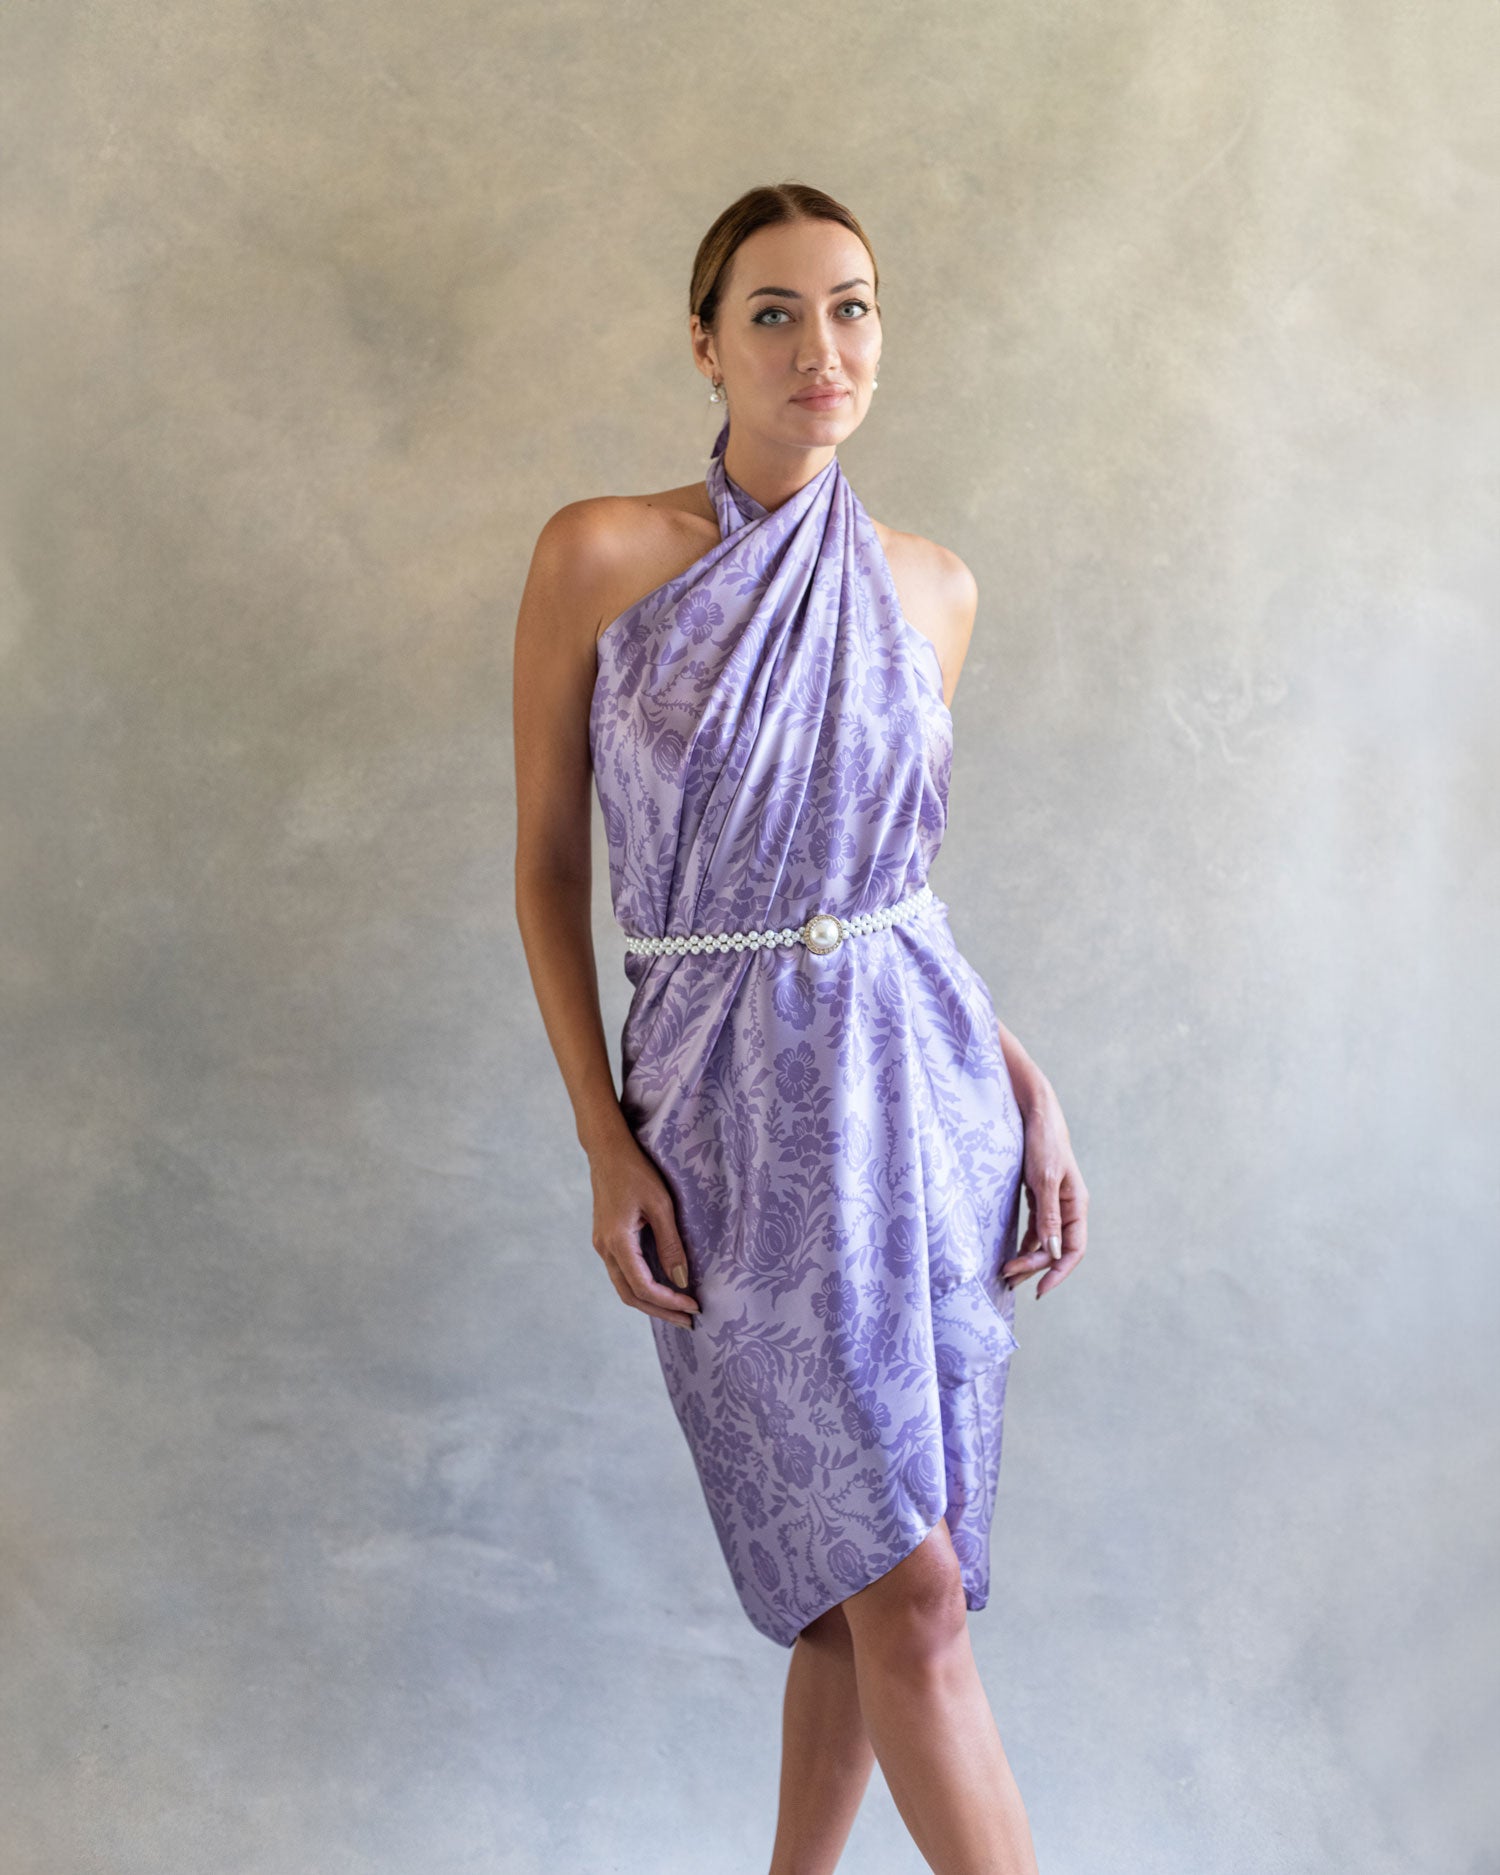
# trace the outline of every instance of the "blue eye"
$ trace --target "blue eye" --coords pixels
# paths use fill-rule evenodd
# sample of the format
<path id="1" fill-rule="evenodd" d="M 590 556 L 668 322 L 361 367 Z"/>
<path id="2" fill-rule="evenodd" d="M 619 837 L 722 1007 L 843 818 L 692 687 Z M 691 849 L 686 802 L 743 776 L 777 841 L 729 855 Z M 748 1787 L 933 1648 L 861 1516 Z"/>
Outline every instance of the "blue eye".
<path id="1" fill-rule="evenodd" d="M 767 313 L 778 313 L 787 316 L 787 308 L 773 306 L 764 309 L 752 319 L 752 323 L 765 325 Z M 851 299 L 841 303 L 840 311 L 849 306 L 856 306 L 860 308 L 861 316 L 868 314 L 872 308 L 861 299 Z M 844 323 L 854 323 L 858 321 L 850 320 Z"/>

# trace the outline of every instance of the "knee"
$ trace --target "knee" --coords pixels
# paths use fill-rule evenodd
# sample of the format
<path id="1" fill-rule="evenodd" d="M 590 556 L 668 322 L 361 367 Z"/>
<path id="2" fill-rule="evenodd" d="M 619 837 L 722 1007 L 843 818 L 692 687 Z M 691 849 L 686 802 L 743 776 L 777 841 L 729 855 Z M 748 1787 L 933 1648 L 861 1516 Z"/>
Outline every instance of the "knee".
<path id="1" fill-rule="evenodd" d="M 889 1572 L 842 1603 L 855 1644 L 888 1665 L 919 1669 L 943 1662 L 957 1639 L 966 1636 L 967 1609 L 960 1567 L 943 1525 Z"/>

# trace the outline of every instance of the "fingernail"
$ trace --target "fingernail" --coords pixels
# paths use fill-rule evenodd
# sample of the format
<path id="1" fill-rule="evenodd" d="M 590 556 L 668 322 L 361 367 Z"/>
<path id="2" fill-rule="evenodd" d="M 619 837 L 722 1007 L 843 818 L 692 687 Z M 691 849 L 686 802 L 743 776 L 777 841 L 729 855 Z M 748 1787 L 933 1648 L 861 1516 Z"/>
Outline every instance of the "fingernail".
<path id="1" fill-rule="evenodd" d="M 688 1284 L 688 1272 L 685 1266 L 679 1266 L 672 1271 L 672 1281 L 680 1288 L 686 1288 Z"/>
<path id="2" fill-rule="evenodd" d="M 1059 1260 L 1062 1254 L 1061 1238 L 1057 1234 L 1047 1237 L 1046 1245 L 1050 1258 L 1054 1261 Z"/>

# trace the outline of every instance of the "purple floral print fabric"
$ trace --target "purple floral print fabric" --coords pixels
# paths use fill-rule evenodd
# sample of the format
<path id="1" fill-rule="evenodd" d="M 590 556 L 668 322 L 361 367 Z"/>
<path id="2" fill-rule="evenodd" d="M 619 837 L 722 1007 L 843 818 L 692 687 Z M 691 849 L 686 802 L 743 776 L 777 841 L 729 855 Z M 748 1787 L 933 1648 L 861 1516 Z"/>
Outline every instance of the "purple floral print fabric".
<path id="1" fill-rule="evenodd" d="M 621 954 L 634 992 L 622 1033 L 622 1110 L 670 1190 L 702 1313 L 691 1331 L 649 1318 L 659 1359 L 737 1593 L 754 1628 L 787 1648 L 815 1616 L 890 1570 L 947 1514 L 970 1610 L 986 1606 L 1014 1302 L 998 1273 L 1016 1246 L 1023 1132 L 987 986 L 958 951 L 941 899 L 909 921 L 848 937 L 826 956 L 797 945 L 722 952 Z M 648 936 L 796 927 L 820 908 L 847 917 L 880 909 L 924 884 L 945 833 L 953 744 L 936 647 L 903 618 L 882 544 L 836 457 L 780 507 L 768 511 L 725 474 L 726 418 L 705 475 L 722 538 L 692 566 L 629 608 L 601 634 L 588 734 L 606 833 L 614 915 L 627 932 Z"/>

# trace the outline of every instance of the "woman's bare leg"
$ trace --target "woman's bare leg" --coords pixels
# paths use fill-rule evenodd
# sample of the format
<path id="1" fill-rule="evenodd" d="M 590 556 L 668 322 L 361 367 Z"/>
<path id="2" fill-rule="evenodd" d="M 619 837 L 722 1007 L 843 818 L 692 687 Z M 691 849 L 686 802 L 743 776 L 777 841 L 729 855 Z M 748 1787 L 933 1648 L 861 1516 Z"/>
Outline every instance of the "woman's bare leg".
<path id="1" fill-rule="evenodd" d="M 837 1605 L 804 1628 L 793 1648 L 783 1707 L 783 1747 L 779 1812 L 770 1875 L 832 1875 L 848 1837 L 876 1759 L 861 1713 L 852 1640 L 841 1605 Z"/>
<path id="2" fill-rule="evenodd" d="M 1029 1825 L 972 1653 L 959 1566 L 944 1519 L 904 1561 L 842 1603 L 852 1637 L 860 1704 L 867 1730 L 893 1798 L 921 1854 L 937 1875 L 1038 1875 Z"/>

